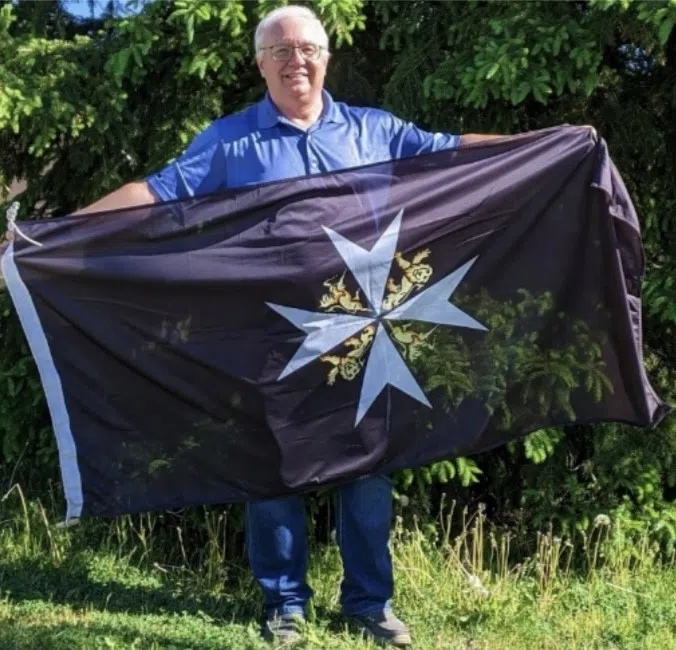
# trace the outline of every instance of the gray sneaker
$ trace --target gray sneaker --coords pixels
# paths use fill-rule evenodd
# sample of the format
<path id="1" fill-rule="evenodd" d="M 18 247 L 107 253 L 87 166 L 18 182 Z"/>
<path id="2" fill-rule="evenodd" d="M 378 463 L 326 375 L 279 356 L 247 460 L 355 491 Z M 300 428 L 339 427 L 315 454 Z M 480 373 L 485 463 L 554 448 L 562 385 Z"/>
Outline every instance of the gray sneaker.
<path id="1" fill-rule="evenodd" d="M 392 611 L 386 610 L 387 611 L 372 614 L 350 617 L 350 621 L 355 625 L 359 627 L 364 635 L 371 638 L 382 645 L 388 645 L 396 647 L 406 647 L 412 644 L 411 634 L 409 628 L 400 620 L 396 617 Z"/>
<path id="2" fill-rule="evenodd" d="M 291 613 L 287 614 L 276 614 L 271 616 L 266 619 L 263 625 L 263 636 L 267 641 L 275 644 L 275 647 L 286 647 L 296 643 L 302 640 L 302 633 L 306 623 L 304 616 L 299 613 Z"/>

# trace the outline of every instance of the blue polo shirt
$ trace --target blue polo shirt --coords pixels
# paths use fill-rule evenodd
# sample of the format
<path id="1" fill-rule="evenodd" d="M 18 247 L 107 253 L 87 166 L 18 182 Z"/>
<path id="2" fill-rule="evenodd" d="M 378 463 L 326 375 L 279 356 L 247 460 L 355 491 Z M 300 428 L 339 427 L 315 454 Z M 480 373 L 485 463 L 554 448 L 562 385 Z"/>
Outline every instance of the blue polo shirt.
<path id="1" fill-rule="evenodd" d="M 327 91 L 323 91 L 324 109 L 319 119 L 307 131 L 297 127 L 280 113 L 267 94 L 264 99 L 242 111 L 216 120 L 193 140 L 182 155 L 159 172 L 146 179 L 153 191 L 164 201 L 210 193 L 218 190 L 333 171 L 456 147 L 460 136 L 426 132 L 386 111 L 371 108 L 353 107 L 333 100 Z"/>

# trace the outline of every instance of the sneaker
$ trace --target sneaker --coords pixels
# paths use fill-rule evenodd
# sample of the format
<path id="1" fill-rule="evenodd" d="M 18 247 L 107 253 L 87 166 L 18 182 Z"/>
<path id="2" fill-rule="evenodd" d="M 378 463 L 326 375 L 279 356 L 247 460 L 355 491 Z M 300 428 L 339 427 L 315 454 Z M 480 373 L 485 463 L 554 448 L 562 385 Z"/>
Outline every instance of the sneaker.
<path id="1" fill-rule="evenodd" d="M 387 610 L 382 612 L 351 617 L 351 622 L 361 628 L 362 633 L 380 644 L 398 647 L 406 647 L 412 644 L 410 629 L 400 620 L 396 617 L 392 611 Z"/>
<path id="2" fill-rule="evenodd" d="M 302 633 L 306 622 L 304 616 L 299 613 L 288 613 L 286 614 L 274 614 L 266 619 L 263 626 L 263 635 L 266 640 L 280 647 L 285 647 L 302 640 Z"/>

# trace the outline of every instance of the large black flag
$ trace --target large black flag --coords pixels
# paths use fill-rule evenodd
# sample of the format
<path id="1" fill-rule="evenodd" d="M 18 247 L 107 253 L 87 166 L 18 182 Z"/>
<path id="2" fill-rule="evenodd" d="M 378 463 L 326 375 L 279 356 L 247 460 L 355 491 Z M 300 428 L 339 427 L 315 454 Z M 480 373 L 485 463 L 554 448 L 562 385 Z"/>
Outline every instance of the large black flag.
<path id="1" fill-rule="evenodd" d="M 667 410 L 646 380 L 641 351 L 640 282 L 644 264 L 637 215 L 603 142 L 592 139 L 588 129 L 565 127 L 509 138 L 493 143 L 151 206 L 18 224 L 22 232 L 40 245 L 18 236 L 2 259 L 4 275 L 40 371 L 57 438 L 69 516 L 113 514 L 282 495 L 371 474 L 487 450 L 534 429 L 577 422 L 619 421 L 642 426 L 655 425 Z"/>

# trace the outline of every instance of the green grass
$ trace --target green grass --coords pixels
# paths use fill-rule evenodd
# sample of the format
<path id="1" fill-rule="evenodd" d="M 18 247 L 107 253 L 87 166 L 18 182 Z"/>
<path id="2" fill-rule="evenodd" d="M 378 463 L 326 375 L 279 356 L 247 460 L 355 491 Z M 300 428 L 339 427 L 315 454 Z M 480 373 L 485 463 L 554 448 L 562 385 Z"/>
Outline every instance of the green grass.
<path id="1" fill-rule="evenodd" d="M 158 517 L 121 518 L 112 522 L 89 522 L 68 530 L 54 530 L 39 502 L 26 502 L 17 490 L 0 507 L 0 650 L 81 650 L 114 649 L 181 650 L 262 649 L 270 647 L 257 635 L 261 601 L 244 562 L 226 551 L 227 520 L 216 513 L 205 514 L 204 526 L 209 532 L 207 542 L 194 549 L 186 545 L 180 530 L 165 525 L 160 531 Z M 532 554 L 516 562 L 513 537 L 490 529 L 481 511 L 456 532 L 444 526 L 436 537 L 415 527 L 397 525 L 392 544 L 396 575 L 396 610 L 412 627 L 416 648 L 433 650 L 593 649 L 676 649 L 676 567 L 672 558 L 660 558 L 648 539 L 629 544 L 615 525 L 602 522 L 572 544 L 543 533 L 534 541 Z M 348 631 L 338 613 L 340 562 L 334 545 L 314 547 L 309 577 L 316 592 L 304 647 L 331 650 L 365 649 L 374 647 Z"/>

